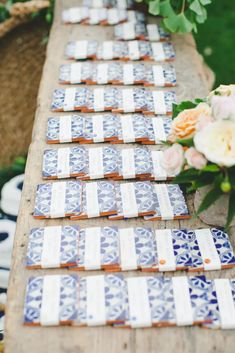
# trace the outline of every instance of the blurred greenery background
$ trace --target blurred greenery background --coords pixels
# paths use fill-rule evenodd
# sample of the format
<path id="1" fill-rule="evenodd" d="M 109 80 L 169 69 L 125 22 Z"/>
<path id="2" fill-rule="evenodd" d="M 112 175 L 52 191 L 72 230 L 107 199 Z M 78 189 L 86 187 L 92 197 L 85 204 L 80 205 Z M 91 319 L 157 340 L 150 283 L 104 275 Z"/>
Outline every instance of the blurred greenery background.
<path id="1" fill-rule="evenodd" d="M 196 40 L 199 52 L 204 56 L 205 60 L 215 73 L 216 77 L 215 87 L 221 84 L 235 83 L 235 0 L 213 0 L 211 4 L 207 7 L 208 13 L 208 17 L 205 23 L 198 26 L 198 33 L 194 35 Z"/>

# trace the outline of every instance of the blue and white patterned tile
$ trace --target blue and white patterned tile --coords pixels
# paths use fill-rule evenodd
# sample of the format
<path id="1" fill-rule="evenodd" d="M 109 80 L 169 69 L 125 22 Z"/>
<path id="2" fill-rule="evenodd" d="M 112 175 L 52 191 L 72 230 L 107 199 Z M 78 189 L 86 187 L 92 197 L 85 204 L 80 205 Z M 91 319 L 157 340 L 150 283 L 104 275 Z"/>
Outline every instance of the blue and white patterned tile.
<path id="1" fill-rule="evenodd" d="M 61 229 L 60 257 L 60 266 L 63 267 L 68 266 L 72 266 L 77 262 L 78 254 L 78 242 L 79 226 L 62 226 Z M 29 268 L 36 268 L 34 267 L 40 268 L 42 265 L 42 255 L 44 239 L 44 233 L 45 227 L 41 227 L 39 228 L 34 228 L 30 230 L 26 259 L 26 266 Z M 51 236 L 53 237 L 53 233 Z"/>
<path id="2" fill-rule="evenodd" d="M 71 324 L 77 320 L 78 308 L 78 277 L 75 275 L 60 275 L 60 302 L 58 303 L 59 311 L 58 324 Z M 43 283 L 45 277 L 41 276 L 29 278 L 26 293 L 24 305 L 24 325 L 41 325 L 41 310 L 43 294 Z"/>
<path id="3" fill-rule="evenodd" d="M 119 267 L 120 263 L 120 255 L 118 235 L 118 227 L 110 227 L 101 227 L 100 242 L 100 264 L 101 268 Z M 79 235 L 79 245 L 77 265 L 78 268 L 84 268 L 85 264 L 85 254 L 86 234 L 85 229 L 81 229 Z"/>
<path id="4" fill-rule="evenodd" d="M 110 274 L 104 276 L 105 288 L 104 287 L 105 299 L 105 309 L 106 323 L 125 322 L 128 318 L 128 303 L 126 282 L 122 274 Z M 78 325 L 86 325 L 88 320 L 87 315 L 87 293 L 86 278 L 81 278 L 79 285 L 79 306 Z"/>
<path id="5" fill-rule="evenodd" d="M 34 213 L 34 217 L 43 218 L 51 218 L 51 213 L 52 187 L 52 183 L 46 183 L 44 184 L 39 184 L 37 187 L 35 202 Z M 64 204 L 65 215 L 70 214 L 76 215 L 80 214 L 81 210 L 82 185 L 80 181 L 66 181 L 66 187 L 65 200 L 60 201 L 65 203 Z"/>

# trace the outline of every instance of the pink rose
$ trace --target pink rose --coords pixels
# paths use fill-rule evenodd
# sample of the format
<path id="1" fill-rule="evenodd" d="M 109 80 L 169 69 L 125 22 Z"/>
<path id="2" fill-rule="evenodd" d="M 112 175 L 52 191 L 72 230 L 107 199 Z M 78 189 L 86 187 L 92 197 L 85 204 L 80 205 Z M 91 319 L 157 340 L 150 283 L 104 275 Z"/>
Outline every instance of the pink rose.
<path id="1" fill-rule="evenodd" d="M 207 162 L 206 158 L 193 147 L 190 147 L 185 153 L 185 157 L 187 162 L 189 166 L 194 168 L 198 170 L 199 170 L 205 167 L 207 163 Z"/>
<path id="2" fill-rule="evenodd" d="M 175 143 L 177 144 L 174 144 L 163 152 L 163 156 L 162 165 L 163 167 L 169 175 L 175 175 L 179 174 L 183 166 L 184 162 L 184 152 L 183 147 L 179 144 Z"/>
<path id="3" fill-rule="evenodd" d="M 222 96 L 216 95 L 211 98 L 211 104 L 213 116 L 216 120 L 224 120 L 229 119 L 235 121 L 235 95 L 227 96 Z"/>

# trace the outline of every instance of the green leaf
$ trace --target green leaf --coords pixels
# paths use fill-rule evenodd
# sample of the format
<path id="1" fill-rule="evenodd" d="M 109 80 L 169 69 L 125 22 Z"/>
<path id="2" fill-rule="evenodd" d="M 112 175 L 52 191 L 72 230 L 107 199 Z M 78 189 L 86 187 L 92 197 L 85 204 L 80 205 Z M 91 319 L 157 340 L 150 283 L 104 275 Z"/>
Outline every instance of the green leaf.
<path id="1" fill-rule="evenodd" d="M 229 200 L 228 211 L 227 220 L 225 228 L 227 229 L 231 223 L 235 215 L 235 190 L 232 190 L 230 194 Z"/>
<path id="2" fill-rule="evenodd" d="M 173 104 L 173 118 L 174 118 L 181 112 L 186 109 L 189 109 L 193 108 L 197 106 L 197 104 L 191 101 L 185 101 L 181 102 L 181 103 L 177 105 L 178 104 Z"/>
<path id="3" fill-rule="evenodd" d="M 200 3 L 205 6 L 206 5 L 211 4 L 212 0 L 200 0 Z"/>
<path id="4" fill-rule="evenodd" d="M 215 164 L 211 164 L 206 166 L 202 169 L 202 171 L 209 172 L 213 172 L 213 173 L 215 172 L 219 172 L 220 170 L 220 168 Z"/>
<path id="5" fill-rule="evenodd" d="M 202 14 L 200 15 L 196 15 L 196 19 L 198 23 L 204 23 L 207 18 L 207 12 L 205 8 L 202 8 Z"/>
<path id="6" fill-rule="evenodd" d="M 153 15 L 159 15 L 160 11 L 160 0 L 153 0 L 149 2 L 149 13 Z"/>
<path id="7" fill-rule="evenodd" d="M 196 210 L 196 215 L 198 215 L 205 210 L 211 206 L 214 202 L 218 200 L 221 195 L 223 194 L 221 190 L 218 186 L 219 185 L 214 185 L 211 190 L 207 193 L 200 205 L 197 211 Z"/>
<path id="8" fill-rule="evenodd" d="M 160 1 L 160 13 L 163 17 L 167 17 L 175 15 L 175 13 L 172 6 L 170 2 L 170 0 L 163 0 L 165 1 Z"/>
<path id="9" fill-rule="evenodd" d="M 168 29 L 172 32 L 187 33 L 192 31 L 193 26 L 191 22 L 188 19 L 182 11 L 181 13 L 180 13 L 176 15 L 172 15 L 164 20 L 164 23 Z"/>
<path id="10" fill-rule="evenodd" d="M 198 15 L 201 16 L 203 14 L 203 10 L 202 10 L 203 8 L 199 1 L 200 0 L 194 0 L 189 7 L 190 9 Z"/>
<path id="11" fill-rule="evenodd" d="M 177 143 L 181 144 L 183 146 L 190 147 L 194 146 L 193 139 L 194 138 L 191 138 L 187 139 L 177 139 L 176 142 Z"/>

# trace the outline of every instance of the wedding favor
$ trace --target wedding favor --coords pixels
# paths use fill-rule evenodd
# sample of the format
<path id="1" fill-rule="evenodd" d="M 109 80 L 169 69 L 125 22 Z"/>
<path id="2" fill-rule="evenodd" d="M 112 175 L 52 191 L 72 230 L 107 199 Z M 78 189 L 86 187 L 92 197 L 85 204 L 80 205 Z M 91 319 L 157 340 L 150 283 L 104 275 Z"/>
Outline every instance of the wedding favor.
<path id="1" fill-rule="evenodd" d="M 83 83 L 90 84 L 99 84 L 103 85 L 107 84 L 124 85 L 138 85 L 162 87 L 166 86 L 171 87 L 176 85 L 176 80 L 175 69 L 171 66 L 164 66 L 155 64 L 133 63 L 135 64 L 114 62 L 110 63 L 105 63 L 77 62 L 78 63 L 65 64 L 60 67 L 59 79 L 60 83 L 67 84 L 79 84 Z"/>
<path id="2" fill-rule="evenodd" d="M 149 90 L 145 88 L 122 88 L 124 89 L 107 87 L 105 88 L 70 87 L 63 89 L 56 89 L 53 94 L 51 106 L 52 111 L 58 112 L 63 111 L 81 111 L 85 113 L 92 112 L 98 112 L 111 111 L 115 113 L 129 113 L 140 112 L 152 115 L 172 115 L 173 105 L 176 100 L 175 92 L 169 91 Z"/>
<path id="3" fill-rule="evenodd" d="M 144 13 L 132 10 L 121 9 L 115 8 L 108 9 L 104 7 L 95 8 L 91 8 L 84 6 L 80 7 L 73 7 L 63 11 L 62 14 L 62 22 L 67 23 L 73 24 L 78 23 L 92 25 L 115 25 L 119 23 L 128 22 L 132 23 L 141 22 L 145 22 L 145 17 Z"/>
<path id="4" fill-rule="evenodd" d="M 155 117 L 149 117 L 139 113 L 121 115 L 109 113 L 105 114 L 83 115 L 69 115 L 57 117 L 52 117 L 48 119 L 47 128 L 47 143 L 52 144 L 74 142 L 78 142 L 83 144 L 92 143 L 112 142 L 113 143 L 127 143 L 140 142 L 143 144 L 160 144 L 163 142 L 167 141 L 171 129 L 172 119 L 163 116 Z"/>
<path id="5" fill-rule="evenodd" d="M 68 59 L 79 60 L 93 59 L 96 60 L 121 60 L 126 61 L 130 60 L 135 61 L 142 60 L 160 62 L 164 62 L 173 61 L 175 57 L 174 49 L 172 44 L 168 42 L 152 42 L 135 40 L 133 41 L 109 41 L 99 42 L 95 40 L 80 40 L 78 41 L 72 41 L 67 44 L 66 49 L 66 55 Z"/>
<path id="6" fill-rule="evenodd" d="M 83 5 L 88 7 L 97 8 L 105 7 L 108 8 L 112 8 L 125 9 L 130 8 L 133 6 L 134 2 L 131 0 L 83 0 Z"/>
<path id="7" fill-rule="evenodd" d="M 115 39 L 118 40 L 147 40 L 155 42 L 167 41 L 170 37 L 169 33 L 165 32 L 164 29 L 157 24 L 146 24 L 142 22 L 137 22 L 137 23 L 129 21 L 128 22 L 121 24 L 115 26 L 114 29 Z"/>

